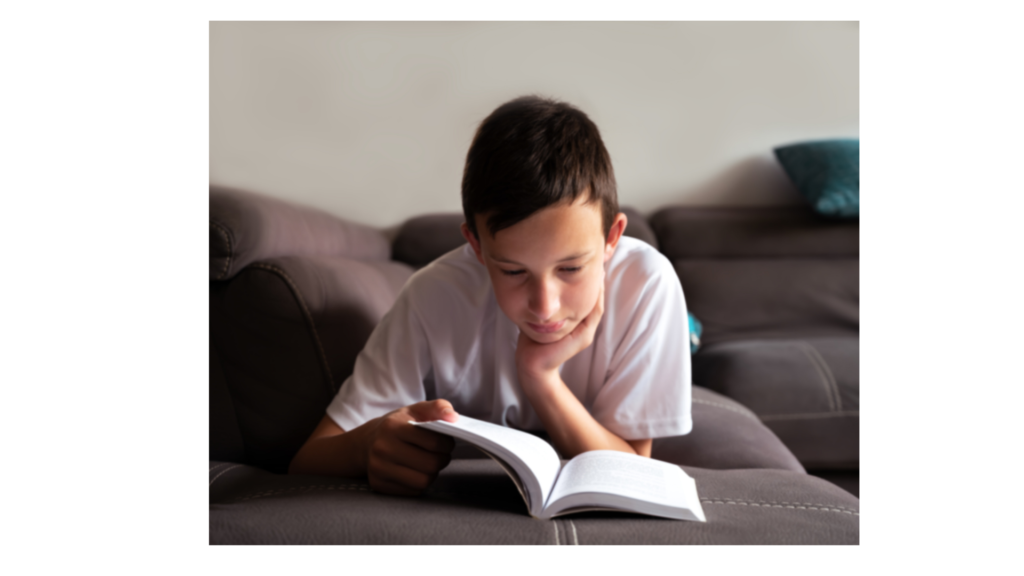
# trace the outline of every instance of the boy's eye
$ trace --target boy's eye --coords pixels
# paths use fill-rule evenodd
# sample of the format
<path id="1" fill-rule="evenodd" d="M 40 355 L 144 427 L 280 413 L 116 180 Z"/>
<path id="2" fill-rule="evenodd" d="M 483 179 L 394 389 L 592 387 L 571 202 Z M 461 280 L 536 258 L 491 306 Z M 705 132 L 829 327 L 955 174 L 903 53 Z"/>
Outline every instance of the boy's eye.
<path id="1" fill-rule="evenodd" d="M 502 273 L 507 276 L 517 276 L 523 274 L 526 270 L 520 269 L 512 270 L 500 269 Z M 561 272 L 572 273 L 579 272 L 582 268 L 582 266 L 578 266 L 574 267 L 564 267 L 560 269 Z"/>

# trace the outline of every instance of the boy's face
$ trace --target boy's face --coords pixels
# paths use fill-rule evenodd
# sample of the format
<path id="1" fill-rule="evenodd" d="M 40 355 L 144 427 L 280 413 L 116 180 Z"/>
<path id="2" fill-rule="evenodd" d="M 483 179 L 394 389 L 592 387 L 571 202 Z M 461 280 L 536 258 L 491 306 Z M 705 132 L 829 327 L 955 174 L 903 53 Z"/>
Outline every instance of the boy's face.
<path id="1" fill-rule="evenodd" d="M 603 234 L 600 204 L 587 202 L 587 195 L 583 194 L 575 203 L 552 206 L 535 213 L 528 218 L 491 236 L 487 228 L 485 216 L 476 215 L 479 241 L 463 223 L 463 234 L 471 245 L 478 259 L 488 270 L 499 307 L 529 338 L 540 343 L 556 342 L 569 334 L 595 307 L 605 275 L 604 264 L 613 254 L 626 223 L 626 215 L 619 213 L 606 239 Z"/>

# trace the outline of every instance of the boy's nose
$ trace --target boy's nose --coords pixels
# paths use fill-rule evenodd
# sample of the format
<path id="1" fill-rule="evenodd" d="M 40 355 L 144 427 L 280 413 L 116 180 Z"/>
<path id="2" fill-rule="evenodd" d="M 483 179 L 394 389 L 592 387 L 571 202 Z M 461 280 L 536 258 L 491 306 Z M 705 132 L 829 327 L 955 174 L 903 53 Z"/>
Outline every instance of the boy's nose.
<path id="1" fill-rule="evenodd" d="M 555 318 L 553 318 L 559 309 L 559 295 L 556 287 L 549 280 L 541 279 L 533 282 L 530 292 L 529 305 L 530 312 L 535 315 L 539 322 L 546 322 Z"/>

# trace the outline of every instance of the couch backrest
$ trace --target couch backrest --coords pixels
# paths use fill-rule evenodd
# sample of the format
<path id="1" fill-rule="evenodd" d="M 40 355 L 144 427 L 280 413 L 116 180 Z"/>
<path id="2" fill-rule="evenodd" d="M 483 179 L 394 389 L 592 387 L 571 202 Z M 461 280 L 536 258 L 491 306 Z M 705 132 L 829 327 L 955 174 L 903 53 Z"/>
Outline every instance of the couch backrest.
<path id="1" fill-rule="evenodd" d="M 704 325 L 702 340 L 705 344 L 739 339 L 851 334 L 859 333 L 859 222 L 830 220 L 817 215 L 810 209 L 801 206 L 777 208 L 704 208 L 670 207 L 657 212 L 649 219 L 662 251 L 672 262 L 681 280 L 689 309 Z"/>
<path id="2" fill-rule="evenodd" d="M 210 280 L 227 280 L 253 262 L 284 256 L 333 256 L 372 261 L 389 260 L 391 248 L 386 238 L 380 231 L 365 225 L 344 220 L 321 211 L 246 191 L 219 186 L 210 186 Z"/>

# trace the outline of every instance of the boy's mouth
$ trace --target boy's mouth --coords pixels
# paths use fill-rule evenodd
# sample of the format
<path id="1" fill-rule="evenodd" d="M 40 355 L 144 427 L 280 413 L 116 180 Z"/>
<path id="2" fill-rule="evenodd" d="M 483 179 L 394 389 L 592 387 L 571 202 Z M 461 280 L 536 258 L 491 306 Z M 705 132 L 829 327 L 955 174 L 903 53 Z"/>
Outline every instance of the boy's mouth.
<path id="1" fill-rule="evenodd" d="M 546 324 L 538 324 L 527 322 L 527 325 L 534 331 L 538 333 L 545 334 L 556 333 L 564 327 L 568 319 L 564 319 L 558 322 Z"/>

